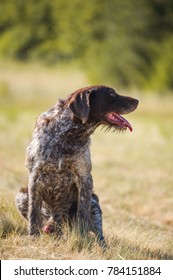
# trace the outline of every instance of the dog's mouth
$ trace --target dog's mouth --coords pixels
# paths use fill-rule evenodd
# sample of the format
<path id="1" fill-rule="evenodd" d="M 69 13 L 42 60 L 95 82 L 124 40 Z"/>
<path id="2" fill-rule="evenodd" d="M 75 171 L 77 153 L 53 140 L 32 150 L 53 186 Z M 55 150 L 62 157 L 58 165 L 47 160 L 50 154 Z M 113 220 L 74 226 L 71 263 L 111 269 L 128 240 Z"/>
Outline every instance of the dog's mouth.
<path id="1" fill-rule="evenodd" d="M 112 112 L 111 112 L 109 113 L 108 113 L 105 115 L 106 119 L 110 124 L 115 125 L 120 129 L 122 130 L 126 130 L 127 128 L 132 132 L 133 129 L 129 122 L 124 118 L 120 115 L 116 113 Z"/>

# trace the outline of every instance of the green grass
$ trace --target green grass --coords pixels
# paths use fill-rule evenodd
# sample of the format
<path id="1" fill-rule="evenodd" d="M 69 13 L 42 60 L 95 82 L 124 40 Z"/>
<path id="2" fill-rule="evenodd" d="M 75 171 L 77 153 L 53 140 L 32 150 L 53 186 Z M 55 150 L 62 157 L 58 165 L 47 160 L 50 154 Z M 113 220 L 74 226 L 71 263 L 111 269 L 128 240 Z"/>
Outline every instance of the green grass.
<path id="1" fill-rule="evenodd" d="M 163 97 L 124 92 L 141 100 L 137 111 L 126 116 L 134 128 L 132 134 L 128 131 L 123 134 L 102 131 L 98 129 L 92 137 L 91 153 L 92 155 L 94 187 L 95 191 L 99 196 L 103 214 L 103 223 L 105 235 L 109 248 L 104 254 L 97 244 L 93 235 L 83 239 L 74 232 L 70 235 L 67 230 L 62 239 L 58 240 L 52 236 L 43 235 L 33 240 L 27 236 L 27 223 L 18 213 L 15 206 L 15 196 L 19 187 L 27 184 L 27 171 L 24 165 L 26 148 L 29 142 L 34 126 L 35 120 L 39 113 L 47 109 L 56 102 L 57 98 L 62 98 L 76 89 L 88 84 L 84 75 L 76 69 L 50 69 L 42 68 L 36 65 L 22 66 L 8 65 L 2 64 L 0 68 L 0 97 L 1 101 L 0 116 L 0 234 L 0 255 L 1 259 L 104 259 L 173 259 L 173 208 L 172 204 L 173 198 L 173 174 L 172 170 L 173 132 L 172 128 L 173 120 L 173 96 L 167 96 Z"/>

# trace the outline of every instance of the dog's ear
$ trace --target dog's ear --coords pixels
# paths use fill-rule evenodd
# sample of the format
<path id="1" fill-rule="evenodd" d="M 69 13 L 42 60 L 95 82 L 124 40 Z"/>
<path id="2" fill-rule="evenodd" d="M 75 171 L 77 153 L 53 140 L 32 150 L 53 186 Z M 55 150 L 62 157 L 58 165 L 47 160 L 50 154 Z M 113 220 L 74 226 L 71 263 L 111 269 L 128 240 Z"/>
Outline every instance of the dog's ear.
<path id="1" fill-rule="evenodd" d="M 84 123 L 88 120 L 90 109 L 89 99 L 90 95 L 90 91 L 88 90 L 82 90 L 78 92 L 74 94 L 73 94 L 68 104 L 69 107 L 73 113 L 77 118 L 81 119 L 82 123 Z"/>

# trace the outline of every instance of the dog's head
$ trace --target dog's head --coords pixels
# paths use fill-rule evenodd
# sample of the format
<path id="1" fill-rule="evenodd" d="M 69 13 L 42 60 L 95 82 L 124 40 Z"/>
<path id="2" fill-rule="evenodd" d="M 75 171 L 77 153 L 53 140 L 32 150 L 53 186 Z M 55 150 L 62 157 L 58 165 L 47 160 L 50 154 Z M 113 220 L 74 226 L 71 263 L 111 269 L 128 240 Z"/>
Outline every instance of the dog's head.
<path id="1" fill-rule="evenodd" d="M 126 114 L 131 112 L 136 109 L 138 104 L 138 100 L 130 97 L 122 96 L 116 93 L 114 89 L 104 86 L 99 85 L 97 86 L 92 86 L 80 89 L 71 94 L 67 100 L 67 105 L 71 110 L 76 118 L 77 118 L 83 123 L 92 123 L 103 124 L 116 128 L 114 129 L 124 130 L 128 127 L 131 132 L 132 128 L 130 124 L 126 119 L 121 116 L 121 114 Z"/>

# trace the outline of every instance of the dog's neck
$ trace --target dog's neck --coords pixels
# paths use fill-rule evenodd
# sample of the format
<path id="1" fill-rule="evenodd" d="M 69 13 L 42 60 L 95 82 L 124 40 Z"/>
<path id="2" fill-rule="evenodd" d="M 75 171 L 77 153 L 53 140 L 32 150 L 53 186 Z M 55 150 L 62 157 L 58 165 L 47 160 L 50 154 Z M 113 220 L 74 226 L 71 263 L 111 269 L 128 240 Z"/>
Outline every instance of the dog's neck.
<path id="1" fill-rule="evenodd" d="M 61 120 L 59 121 L 64 123 L 64 128 L 62 133 L 67 136 L 67 135 L 69 136 L 70 134 L 70 138 L 77 137 L 75 136 L 80 137 L 80 139 L 84 138 L 88 138 L 95 130 L 97 128 L 99 124 L 95 122 L 93 122 L 87 123 L 89 122 L 82 123 L 82 121 L 73 115 L 73 114 L 69 108 L 65 108 L 61 114 Z M 69 120 L 69 119 L 71 119 L 70 123 Z"/>

